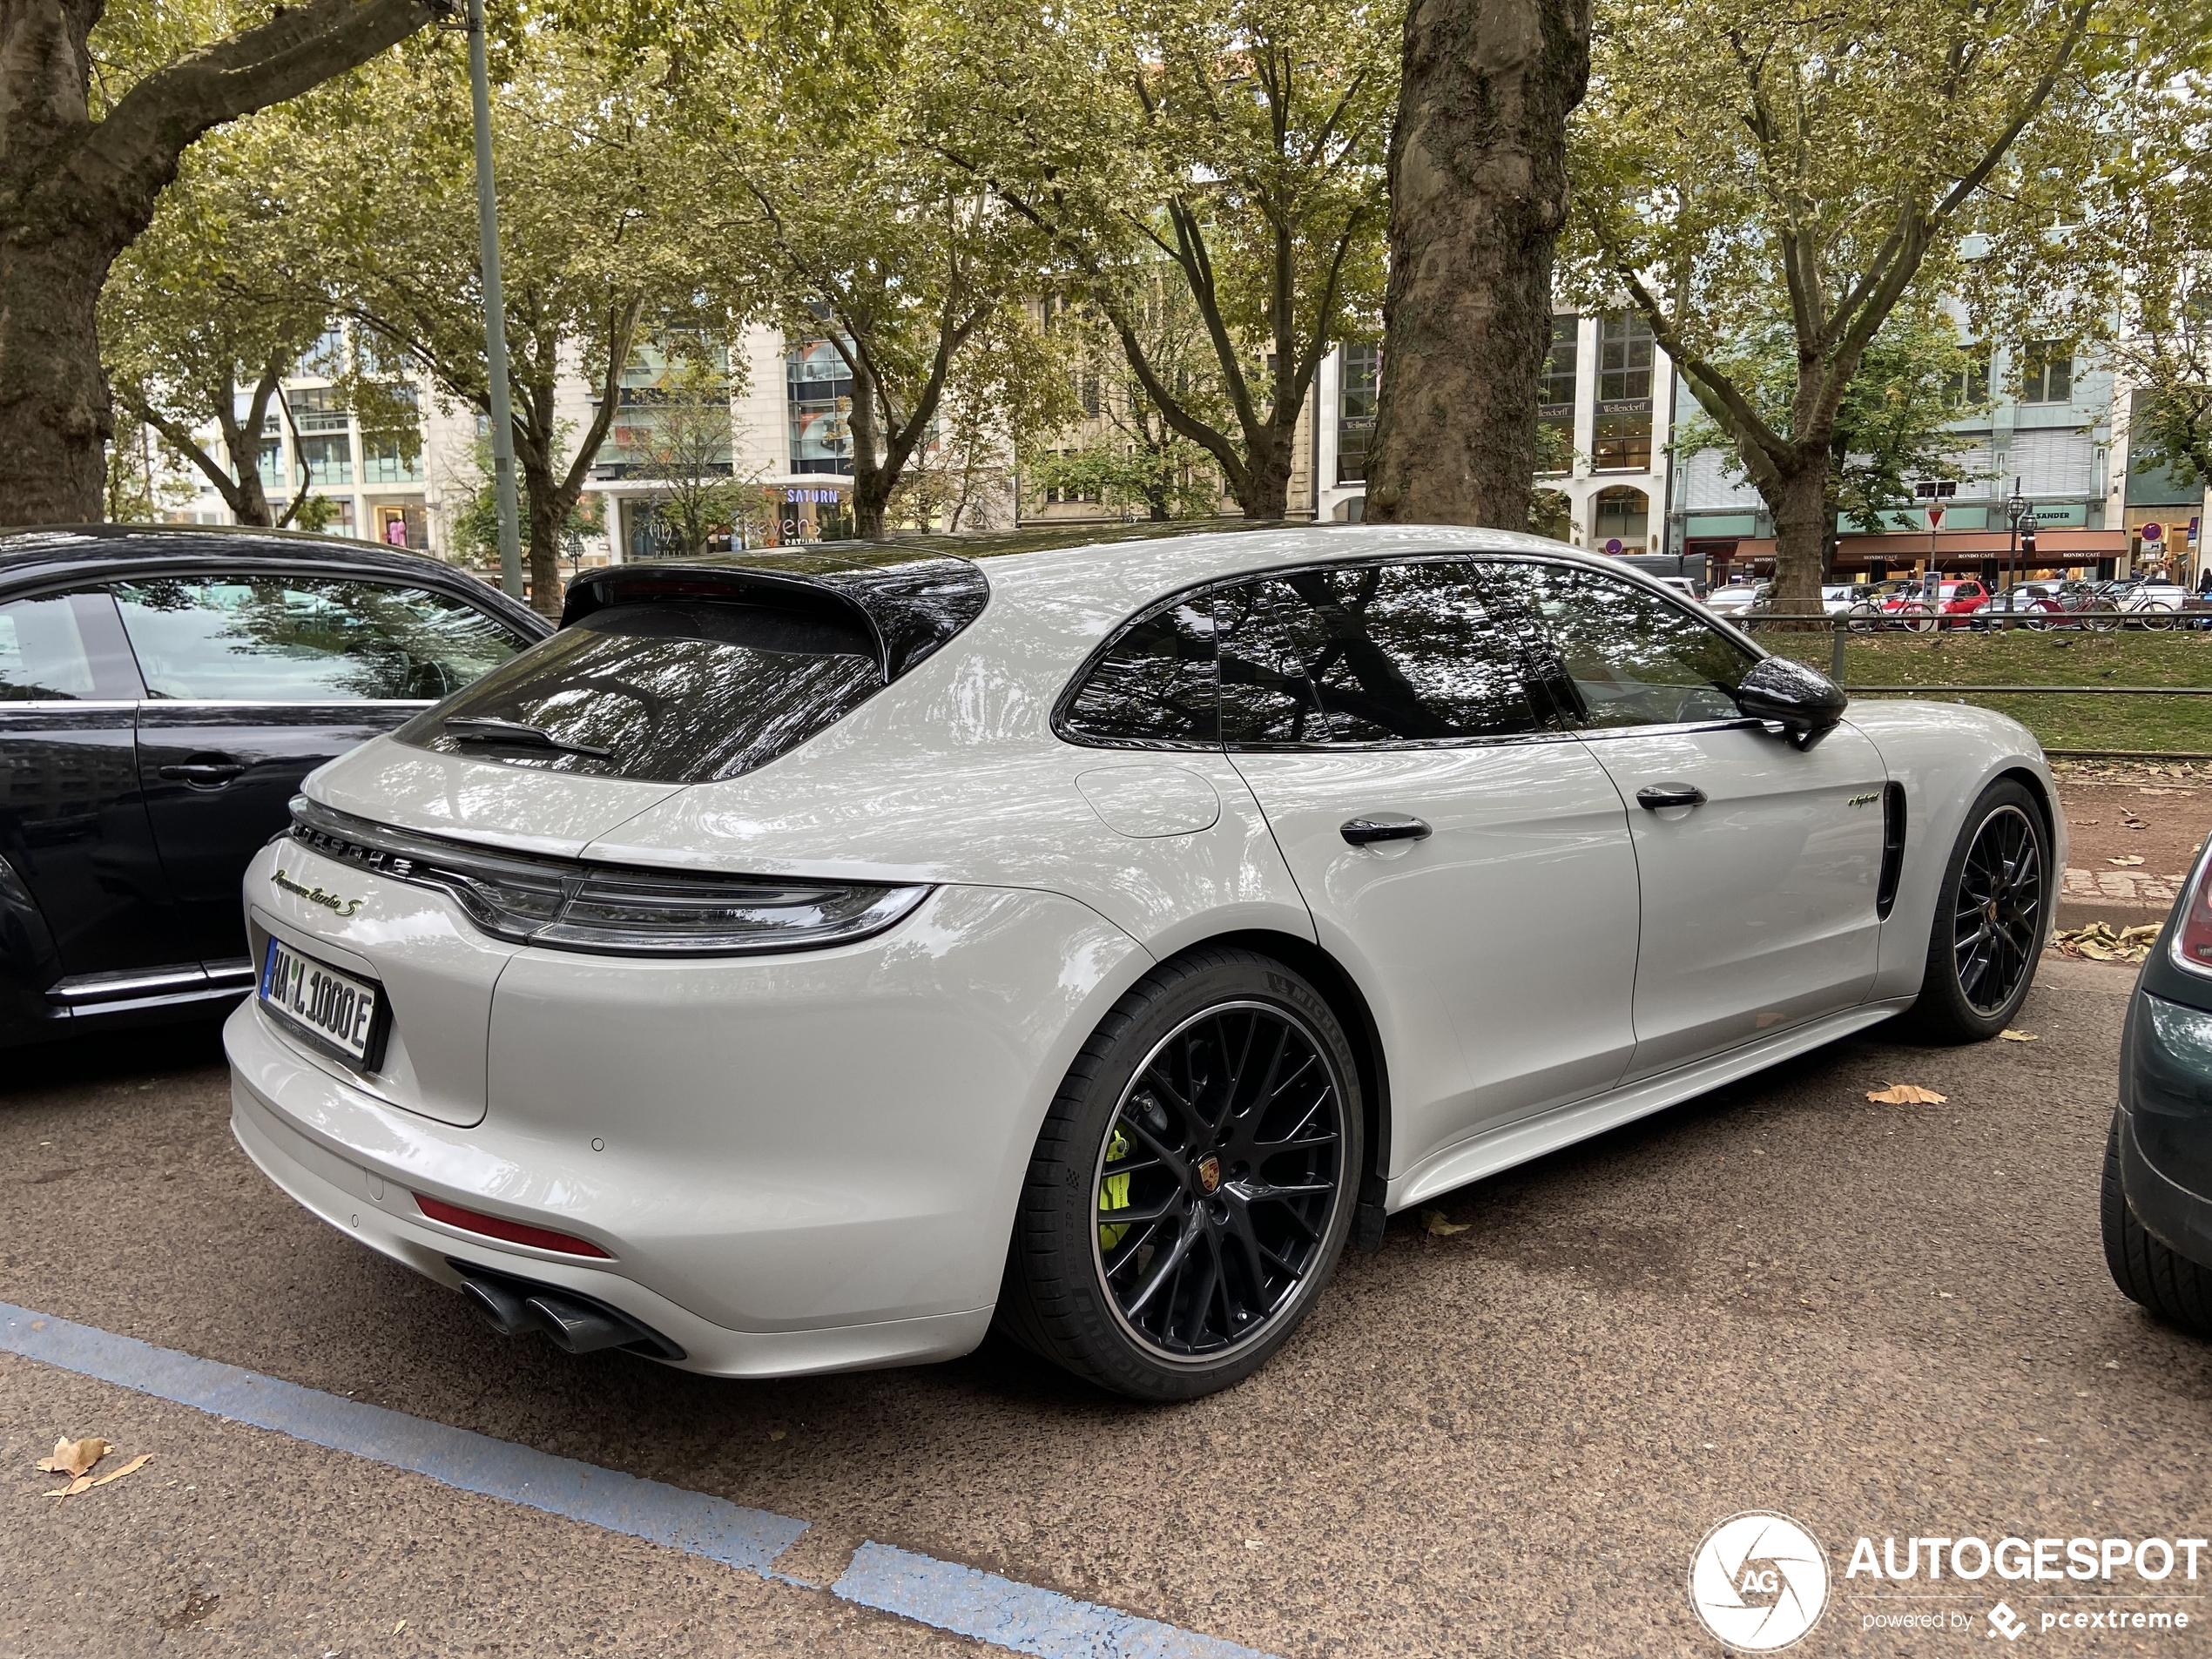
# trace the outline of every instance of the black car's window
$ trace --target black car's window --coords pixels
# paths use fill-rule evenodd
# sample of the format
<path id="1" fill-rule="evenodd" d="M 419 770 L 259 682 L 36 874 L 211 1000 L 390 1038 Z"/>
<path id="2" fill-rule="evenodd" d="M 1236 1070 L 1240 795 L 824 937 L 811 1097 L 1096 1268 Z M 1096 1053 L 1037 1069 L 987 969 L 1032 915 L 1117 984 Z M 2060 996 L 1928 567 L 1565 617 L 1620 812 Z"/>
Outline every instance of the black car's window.
<path id="1" fill-rule="evenodd" d="M 1500 561 L 1487 565 L 1487 578 L 1519 599 L 1541 624 L 1564 665 L 1591 726 L 1617 727 L 1737 718 L 1740 713 L 1732 695 L 1757 657 L 1678 603 L 1608 574 L 1566 565 Z"/>
<path id="2" fill-rule="evenodd" d="M 496 620 L 458 599 L 423 589 L 378 582 L 303 577 L 243 575 L 158 577 L 116 584 L 113 591 L 150 696 L 159 698 L 288 703 L 441 698 L 460 690 L 513 656 L 528 643 Z"/>
<path id="3" fill-rule="evenodd" d="M 1209 602 L 1202 599 L 1174 605 L 1132 626 L 1091 669 L 1068 703 L 1062 724 L 1068 734 L 1103 743 L 1213 745 L 1217 742 L 1213 624 Z"/>
<path id="4" fill-rule="evenodd" d="M 406 724 L 395 735 L 421 747 L 530 767 L 675 784 L 727 779 L 761 766 L 830 726 L 884 685 L 877 642 L 859 619 L 840 611 L 718 602 L 654 602 L 616 605 L 592 612 L 480 681 L 462 696 Z M 536 738 L 470 722 L 506 722 L 543 734 Z"/>
<path id="5" fill-rule="evenodd" d="M 112 604 L 105 593 L 80 593 L 0 603 L 0 702 L 134 698 L 138 689 L 116 630 Z"/>
<path id="6" fill-rule="evenodd" d="M 1515 735 L 1535 731 L 1542 723 L 1522 682 L 1512 639 L 1495 625 L 1467 561 L 1437 561 L 1316 569 L 1252 581 L 1221 591 L 1216 597 L 1223 738 L 1229 747 L 1364 745 Z"/>

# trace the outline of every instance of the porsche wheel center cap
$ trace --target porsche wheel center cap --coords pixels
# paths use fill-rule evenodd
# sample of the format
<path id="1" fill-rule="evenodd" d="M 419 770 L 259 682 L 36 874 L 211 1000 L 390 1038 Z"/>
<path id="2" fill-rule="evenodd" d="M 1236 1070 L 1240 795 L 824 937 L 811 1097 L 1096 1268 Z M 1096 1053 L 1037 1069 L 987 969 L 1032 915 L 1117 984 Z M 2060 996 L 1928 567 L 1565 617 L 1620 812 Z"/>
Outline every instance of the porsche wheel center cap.
<path id="1" fill-rule="evenodd" d="M 1197 1175 L 1204 1191 L 1210 1196 L 1218 1189 L 1223 1179 L 1219 1157 L 1209 1153 L 1199 1159 L 1196 1167 Z"/>

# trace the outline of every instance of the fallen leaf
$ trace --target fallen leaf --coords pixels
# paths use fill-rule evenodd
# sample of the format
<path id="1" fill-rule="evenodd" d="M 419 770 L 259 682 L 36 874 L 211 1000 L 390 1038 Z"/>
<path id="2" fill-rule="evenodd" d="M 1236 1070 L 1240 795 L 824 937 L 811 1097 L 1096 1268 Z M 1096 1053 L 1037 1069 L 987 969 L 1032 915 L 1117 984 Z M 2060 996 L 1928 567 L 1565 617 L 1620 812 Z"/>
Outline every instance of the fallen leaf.
<path id="1" fill-rule="evenodd" d="M 92 1479 L 91 1483 L 93 1487 L 98 1487 L 121 1479 L 144 1467 L 151 1461 L 153 1454 L 148 1453 L 140 1455 L 124 1466 Z"/>
<path id="2" fill-rule="evenodd" d="M 2125 855 L 2108 858 L 2107 861 L 2108 865 L 2115 867 L 2134 867 L 2141 865 L 2146 861 L 2142 855 Z"/>
<path id="3" fill-rule="evenodd" d="M 2008 1028 L 2002 1029 L 1999 1035 L 2000 1040 L 2026 1043 L 2040 1040 L 2037 1035 L 2015 1028 Z"/>
<path id="4" fill-rule="evenodd" d="M 772 1441 L 779 1441 L 786 1438 L 786 1432 L 780 1430 L 770 1431 L 769 1439 Z"/>
<path id="5" fill-rule="evenodd" d="M 401 1633 L 405 1628 L 406 1621 L 402 1618 L 395 1624 L 393 1634 L 395 1635 Z"/>
<path id="6" fill-rule="evenodd" d="M 44 1495 L 59 1498 L 72 1496 L 104 1486 L 133 1473 L 152 1460 L 152 1453 L 141 1455 L 125 1465 L 97 1477 L 88 1474 L 80 1475 L 67 1487 L 48 1492 Z"/>
<path id="7" fill-rule="evenodd" d="M 1422 1224 L 1426 1231 L 1435 1236 L 1449 1236 L 1467 1230 L 1467 1224 L 1452 1223 L 1440 1210 L 1431 1209 L 1422 1212 Z"/>
<path id="8" fill-rule="evenodd" d="M 57 1440 L 53 1453 L 36 1466 L 41 1471 L 78 1477 L 84 1475 L 111 1448 L 109 1442 L 96 1437 L 86 1437 L 78 1440 Z"/>
<path id="9" fill-rule="evenodd" d="M 1949 1097 L 1933 1090 L 1912 1084 L 1898 1084 L 1879 1091 L 1870 1091 L 1865 1096 L 1870 1103 L 1891 1104 L 1945 1104 Z"/>

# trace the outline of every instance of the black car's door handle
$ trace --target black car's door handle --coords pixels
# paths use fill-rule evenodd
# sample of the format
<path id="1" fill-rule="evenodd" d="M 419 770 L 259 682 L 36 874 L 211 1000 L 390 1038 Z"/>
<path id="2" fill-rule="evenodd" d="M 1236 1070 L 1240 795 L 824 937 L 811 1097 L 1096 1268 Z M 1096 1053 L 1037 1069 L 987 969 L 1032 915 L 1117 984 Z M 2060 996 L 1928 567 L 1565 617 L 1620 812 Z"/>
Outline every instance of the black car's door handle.
<path id="1" fill-rule="evenodd" d="M 242 775 L 248 768 L 241 763 L 211 760 L 166 765 L 158 767 L 158 775 L 165 780 L 183 782 L 188 786 L 206 788 L 221 786 Z"/>
<path id="2" fill-rule="evenodd" d="M 1636 799 L 1641 807 L 1655 812 L 1675 807 L 1692 807 L 1704 804 L 1708 799 L 1702 790 L 1688 783 L 1670 782 L 1645 786 L 1638 791 Z"/>
<path id="3" fill-rule="evenodd" d="M 1344 823 L 1339 830 L 1343 840 L 1352 846 L 1361 846 L 1385 841 L 1424 840 L 1433 833 L 1431 826 L 1420 819 L 1405 814 L 1379 813 L 1357 817 Z"/>

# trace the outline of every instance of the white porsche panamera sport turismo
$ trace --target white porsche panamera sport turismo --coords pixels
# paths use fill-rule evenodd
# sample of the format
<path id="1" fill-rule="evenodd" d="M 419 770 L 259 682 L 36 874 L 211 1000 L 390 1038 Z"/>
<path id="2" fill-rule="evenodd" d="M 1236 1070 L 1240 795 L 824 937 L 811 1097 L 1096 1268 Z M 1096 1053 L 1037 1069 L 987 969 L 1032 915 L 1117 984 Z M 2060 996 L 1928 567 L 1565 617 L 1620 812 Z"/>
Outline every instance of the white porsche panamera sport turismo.
<path id="1" fill-rule="evenodd" d="M 1639 575 L 1533 537 L 1463 529 L 1345 526 L 1135 536 L 1049 547 L 982 540 L 792 550 L 586 573 L 556 634 L 433 710 L 318 771 L 245 882 L 260 988 L 228 1024 L 237 1137 L 271 1179 L 337 1228 L 468 1295 L 493 1326 L 730 1376 L 793 1373 L 955 1357 L 1000 1328 L 1085 1378 L 1140 1399 L 1188 1398 L 1244 1376 L 1291 1335 L 1350 1242 L 1379 1240 L 1386 1215 L 1902 1013 L 1957 1042 L 1994 1035 L 2020 1004 L 2046 934 L 2065 833 L 2036 742 L 2010 719 L 1951 705 L 1862 705 Z"/>

